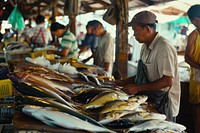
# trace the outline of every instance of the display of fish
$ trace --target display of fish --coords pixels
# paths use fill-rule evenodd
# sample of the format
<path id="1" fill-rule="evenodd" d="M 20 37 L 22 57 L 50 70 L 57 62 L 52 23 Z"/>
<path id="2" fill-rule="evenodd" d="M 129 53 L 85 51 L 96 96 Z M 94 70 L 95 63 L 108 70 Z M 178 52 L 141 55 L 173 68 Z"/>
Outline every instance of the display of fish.
<path id="1" fill-rule="evenodd" d="M 60 95 L 53 91 L 44 87 L 38 86 L 33 86 L 32 84 L 25 82 L 15 82 L 14 85 L 17 90 L 21 93 L 25 95 L 40 97 L 47 97 L 54 98 L 60 102 L 61 102 L 67 105 L 72 108 L 74 108 L 72 107 L 76 105 L 72 105 L 74 104 L 68 102 L 67 100 L 63 99 Z"/>
<path id="2" fill-rule="evenodd" d="M 166 115 L 158 113 L 150 112 L 137 112 L 135 113 L 129 114 L 123 117 L 123 118 L 128 119 L 134 122 L 148 120 L 152 119 L 165 120 L 166 119 Z"/>
<path id="3" fill-rule="evenodd" d="M 54 90 L 57 89 L 62 91 L 69 92 L 73 94 L 74 93 L 71 89 L 67 87 L 67 85 L 62 84 L 59 82 L 58 82 L 51 80 L 47 79 L 44 77 L 40 76 L 40 74 L 36 73 L 29 73 L 25 72 L 21 72 L 19 73 L 15 73 L 17 77 L 21 78 L 26 81 L 28 81 L 35 84 L 48 88 L 54 88 Z"/>
<path id="4" fill-rule="evenodd" d="M 131 102 L 123 100 L 113 100 L 115 101 L 108 102 L 106 103 L 100 113 L 100 114 L 104 114 L 112 111 L 127 110 L 133 110 L 139 107 L 140 104 L 137 102 Z"/>
<path id="5" fill-rule="evenodd" d="M 49 68 L 37 65 L 35 66 L 33 66 L 25 67 L 23 71 L 27 70 L 31 72 L 36 72 L 46 74 L 52 75 L 58 79 L 61 79 L 65 81 L 70 83 L 74 83 L 74 79 L 73 79 L 68 76 L 64 74 L 62 74 L 56 71 Z"/>
<path id="6" fill-rule="evenodd" d="M 55 99 L 46 98 L 42 98 L 30 96 L 24 96 L 20 95 L 22 96 L 16 96 L 17 108 L 23 107 L 23 105 L 33 105 L 45 107 L 53 107 L 58 109 L 62 112 L 65 112 L 71 115 L 78 117 L 78 118 L 91 123 L 98 126 L 103 126 L 100 123 L 90 117 L 86 115 L 85 115 L 79 111 L 75 110 L 77 109 L 72 109 L 64 104 L 61 103 L 54 100 Z M 21 103 L 22 105 L 22 106 L 20 105 Z"/>
<path id="7" fill-rule="evenodd" d="M 84 130 L 94 132 L 106 132 L 113 133 L 116 131 L 113 131 L 102 126 L 98 126 L 91 123 L 87 121 L 82 120 L 78 118 L 67 113 L 62 112 L 48 108 L 41 107 L 37 106 L 25 106 L 22 110 L 22 112 L 39 120 L 40 120 L 45 123 L 51 126 L 59 126 L 65 128 L 79 130 Z"/>
<path id="8" fill-rule="evenodd" d="M 186 129 L 186 127 L 180 124 L 172 122 L 160 120 L 147 120 L 149 121 L 144 121 L 138 124 L 133 126 L 134 127 L 129 128 L 128 132 L 129 131 L 140 132 L 150 130 L 150 131 L 156 129 L 165 129 L 169 130 L 176 131 L 176 133 L 180 133 Z"/>
<path id="9" fill-rule="evenodd" d="M 96 108 L 104 106 L 107 102 L 113 101 L 119 99 L 123 99 L 121 100 L 127 99 L 127 95 L 123 95 L 123 93 L 118 93 L 114 91 L 107 91 L 103 92 L 93 98 L 88 104 L 84 105 L 84 107 L 85 109 Z"/>
<path id="10" fill-rule="evenodd" d="M 25 82 L 29 84 L 29 86 L 33 85 L 31 86 L 36 86 L 46 88 L 56 93 L 62 97 L 66 100 L 71 101 L 71 98 L 67 95 L 61 91 L 57 89 L 50 86 L 51 85 L 40 86 L 40 84 L 35 83 L 31 83 Z M 18 83 L 19 84 L 24 82 L 25 83 L 24 79 L 21 79 L 17 77 L 16 73 L 13 73 L 9 75 L 9 77 L 13 83 L 17 85 L 18 87 Z"/>

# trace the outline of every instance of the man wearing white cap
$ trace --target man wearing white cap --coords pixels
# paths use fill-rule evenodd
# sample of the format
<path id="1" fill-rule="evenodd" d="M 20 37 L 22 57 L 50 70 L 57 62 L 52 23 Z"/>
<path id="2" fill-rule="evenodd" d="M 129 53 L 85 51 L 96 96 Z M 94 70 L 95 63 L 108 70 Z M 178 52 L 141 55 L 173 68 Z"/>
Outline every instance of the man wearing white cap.
<path id="1" fill-rule="evenodd" d="M 156 107 L 161 113 L 165 113 L 169 119 L 175 118 L 178 115 L 180 102 L 180 84 L 178 70 L 177 53 L 175 48 L 164 37 L 160 36 L 158 32 L 156 32 L 156 22 L 157 24 L 156 16 L 152 12 L 146 11 L 141 11 L 134 16 L 131 22 L 127 23 L 126 26 L 131 26 L 134 31 L 134 35 L 136 39 L 139 43 L 144 43 L 141 50 L 140 59 L 138 63 L 138 67 L 136 76 L 131 77 L 122 81 L 119 81 L 115 84 L 123 86 L 122 90 L 129 94 L 143 94 L 148 95 L 148 101 L 155 103 Z M 168 103 L 167 101 L 169 107 L 163 109 L 167 109 L 167 111 L 161 111 L 160 108 L 162 108 L 163 103 L 162 102 L 166 95 L 168 98 Z"/>

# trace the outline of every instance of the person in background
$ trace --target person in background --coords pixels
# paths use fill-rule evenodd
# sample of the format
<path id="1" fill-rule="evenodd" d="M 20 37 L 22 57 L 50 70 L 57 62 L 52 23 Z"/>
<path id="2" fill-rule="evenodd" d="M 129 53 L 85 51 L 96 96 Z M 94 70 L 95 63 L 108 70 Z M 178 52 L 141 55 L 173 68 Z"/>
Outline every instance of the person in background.
<path id="1" fill-rule="evenodd" d="M 94 35 L 98 37 L 97 43 L 97 47 L 96 48 L 94 53 L 93 51 L 93 55 L 87 59 L 82 62 L 84 62 L 91 58 L 92 57 L 94 57 L 94 64 L 103 68 L 110 77 L 112 75 L 113 65 L 113 64 L 115 60 L 115 42 L 113 38 L 110 33 L 105 30 L 101 22 L 97 21 L 98 20 L 93 20 L 90 25 L 92 26 L 92 30 Z"/>
<path id="2" fill-rule="evenodd" d="M 58 55 L 62 57 L 69 58 L 77 59 L 78 57 L 78 47 L 77 40 L 74 34 L 70 31 L 68 27 L 61 24 L 57 22 L 53 22 L 55 23 L 52 23 L 50 28 L 53 35 L 57 36 L 57 37 L 61 38 L 61 42 L 60 43 L 57 51 L 49 50 L 46 52 L 49 54 L 54 54 Z"/>
<path id="3" fill-rule="evenodd" d="M 1 43 L 3 38 L 3 34 L 1 32 L 2 26 L 2 22 L 0 20 L 0 43 Z"/>
<path id="4" fill-rule="evenodd" d="M 97 42 L 97 38 L 92 32 L 92 24 L 91 26 L 92 22 L 93 21 L 89 21 L 86 26 L 86 30 L 87 32 L 85 37 L 80 47 L 80 49 L 79 54 L 80 54 L 89 50 L 90 49 L 92 53 L 94 52 Z"/>
<path id="5" fill-rule="evenodd" d="M 199 71 L 199 75 L 200 73 L 200 5 L 192 5 L 187 12 L 189 18 L 192 23 L 196 28 L 196 29 L 192 31 L 188 37 L 187 46 L 186 45 L 185 56 L 185 61 L 189 64 L 191 68 L 190 77 L 189 98 L 189 102 L 193 104 L 193 110 L 194 120 L 195 132 L 193 133 L 200 133 L 199 127 L 200 125 L 200 82 L 194 80 L 195 75 L 195 71 Z"/>
<path id="6" fill-rule="evenodd" d="M 146 11 L 141 11 L 134 16 L 131 22 L 127 23 L 126 26 L 131 26 L 134 31 L 134 35 L 136 40 L 140 43 L 144 43 L 141 50 L 140 59 L 138 62 L 137 74 L 136 75 L 123 80 L 116 81 L 116 85 L 119 85 L 123 87 L 122 90 L 127 93 L 131 95 L 136 94 L 147 95 L 150 102 L 157 103 L 159 97 L 153 94 L 163 95 L 161 94 L 167 94 L 171 102 L 171 106 L 168 110 L 173 112 L 168 117 L 171 121 L 174 116 L 174 121 L 179 112 L 180 100 L 180 85 L 178 69 L 178 65 L 177 54 L 176 50 L 174 46 L 170 45 L 169 41 L 160 35 L 156 30 L 156 22 L 157 24 L 156 16 L 152 12 Z"/>
<path id="7" fill-rule="evenodd" d="M 27 34 L 26 35 L 25 39 L 28 43 L 29 45 L 33 44 L 34 46 L 33 45 L 34 49 L 36 47 L 44 47 L 49 44 L 50 44 L 50 43 L 52 40 L 52 36 L 50 31 L 44 27 L 45 17 L 41 15 L 38 15 L 36 18 L 36 24 L 38 24 L 34 27 L 30 29 L 29 30 Z"/>

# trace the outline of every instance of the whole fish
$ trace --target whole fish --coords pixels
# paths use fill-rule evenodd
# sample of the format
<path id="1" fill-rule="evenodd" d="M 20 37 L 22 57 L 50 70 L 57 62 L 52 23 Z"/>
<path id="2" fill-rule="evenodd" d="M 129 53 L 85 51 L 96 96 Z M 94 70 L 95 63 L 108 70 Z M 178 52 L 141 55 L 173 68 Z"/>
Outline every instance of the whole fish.
<path id="1" fill-rule="evenodd" d="M 32 72 L 39 72 L 40 73 L 52 75 L 57 78 L 57 79 L 61 79 L 67 82 L 71 83 L 75 82 L 73 81 L 75 80 L 66 75 L 60 73 L 56 71 L 49 68 L 37 65 L 35 66 L 26 67 L 25 70 L 28 70 Z M 54 78 L 52 76 L 50 77 Z"/>
<path id="2" fill-rule="evenodd" d="M 101 84 L 97 78 L 95 76 L 91 75 L 87 75 L 87 77 L 90 81 L 95 83 L 96 85 L 101 86 Z"/>
<path id="3" fill-rule="evenodd" d="M 17 108 L 19 108 L 19 109 L 25 105 L 33 105 L 45 107 L 53 107 L 58 109 L 62 112 L 65 112 L 71 115 L 78 117 L 78 118 L 91 123 L 98 126 L 103 126 L 95 120 L 88 116 L 83 114 L 83 113 L 80 112 L 75 109 L 73 109 L 66 105 L 62 103 L 58 102 L 53 99 L 49 98 L 42 98 L 30 96 L 26 96 L 20 95 L 21 96 L 16 96 L 16 100 L 18 104 Z M 20 105 L 21 103 L 22 105 L 22 106 Z"/>
<path id="4" fill-rule="evenodd" d="M 138 102 L 140 104 L 144 103 L 144 101 L 145 103 L 148 98 L 148 96 L 144 95 L 136 95 L 131 97 L 127 100 L 130 102 Z"/>
<path id="5" fill-rule="evenodd" d="M 77 94 L 72 95 L 71 98 L 73 100 L 76 102 L 83 103 L 87 103 L 91 101 L 91 99 L 92 99 L 97 95 L 104 91 L 109 90 L 106 88 L 93 88 L 91 89 L 87 89 L 82 91 Z"/>
<path id="6" fill-rule="evenodd" d="M 41 76 L 39 75 L 41 74 L 33 73 L 22 72 L 20 73 L 16 73 L 17 76 L 22 78 L 24 80 L 28 80 L 28 81 L 41 86 L 48 88 L 52 88 L 64 91 L 67 91 L 73 94 L 74 92 L 67 87 L 67 86 L 55 81 L 47 79 Z"/>
<path id="7" fill-rule="evenodd" d="M 78 72 L 77 75 L 79 77 L 83 80 L 89 83 L 90 83 L 90 81 L 86 75 L 81 72 Z"/>
<path id="8" fill-rule="evenodd" d="M 158 113 L 150 112 L 135 112 L 137 113 L 132 113 L 125 116 L 122 118 L 128 119 L 134 122 L 148 120 L 154 119 L 161 120 L 165 120 L 166 119 L 166 115 Z"/>
<path id="9" fill-rule="evenodd" d="M 22 82 L 16 83 L 15 81 L 14 85 L 17 90 L 21 93 L 25 95 L 35 96 L 38 97 L 47 97 L 54 98 L 59 101 L 67 105 L 72 108 L 74 108 L 71 106 L 76 106 L 74 105 L 71 103 L 70 103 L 64 99 L 59 95 L 55 92 L 51 90 L 44 87 L 34 86 L 31 84 L 26 82 Z"/>
<path id="10" fill-rule="evenodd" d="M 108 102 L 113 101 L 118 99 L 122 99 L 122 100 L 127 98 L 126 96 L 122 95 L 119 94 L 121 93 L 117 93 L 114 91 L 107 91 L 103 92 L 93 98 L 88 104 L 84 105 L 85 110 L 86 109 L 93 108 L 97 108 L 103 106 Z"/>
<path id="11" fill-rule="evenodd" d="M 100 114 L 101 114 L 107 113 L 112 111 L 127 110 L 133 110 L 139 107 L 140 104 L 137 102 L 130 102 L 123 100 L 116 100 L 106 103 L 102 110 L 101 110 Z"/>
<path id="12" fill-rule="evenodd" d="M 176 131 L 176 133 L 180 133 L 186 129 L 186 127 L 180 124 L 172 122 L 160 120 L 147 120 L 149 121 L 144 121 L 130 128 L 129 131 L 140 132 L 150 130 L 150 131 L 156 129 L 166 129 Z"/>
<path id="13" fill-rule="evenodd" d="M 72 89 L 71 87 L 72 91 L 76 92 L 74 93 L 79 93 L 88 89 L 96 88 L 95 87 L 90 85 L 84 84 L 73 84 L 71 85 Z"/>
<path id="14" fill-rule="evenodd" d="M 22 110 L 22 112 L 35 118 L 42 121 L 43 122 L 51 126 L 58 126 L 70 129 L 83 130 L 95 132 L 105 132 L 114 133 L 114 131 L 108 129 L 102 126 L 98 126 L 91 123 L 87 121 L 82 120 L 78 118 L 67 113 L 62 112 L 55 110 L 54 110 L 47 108 L 36 106 L 25 106 Z"/>
<path id="15" fill-rule="evenodd" d="M 107 124 L 113 121 L 117 120 L 126 115 L 133 112 L 134 111 L 123 110 L 119 110 L 121 111 L 112 111 L 104 114 L 100 114 L 99 119 L 99 123 L 103 124 Z"/>
<path id="16" fill-rule="evenodd" d="M 28 87 L 30 88 L 34 86 L 37 87 L 35 86 L 40 87 L 47 88 L 52 91 L 56 93 L 62 97 L 66 100 L 71 101 L 71 98 L 67 95 L 61 91 L 55 88 L 50 86 L 51 85 L 43 85 L 43 87 L 40 83 L 38 84 L 37 85 L 38 81 L 37 83 L 33 82 L 35 83 L 31 82 L 32 83 L 28 82 L 30 83 L 24 81 L 24 80 L 19 78 L 17 74 L 18 73 L 13 73 L 9 75 L 9 77 L 13 83 L 17 86 L 18 86 L 21 84 L 19 83 L 23 84 L 24 83 L 30 86 Z M 26 91 L 24 90 L 22 89 L 22 91 Z M 30 89 L 30 91 L 29 94 L 31 91 Z M 23 72 L 22 74 L 24 74 Z"/>

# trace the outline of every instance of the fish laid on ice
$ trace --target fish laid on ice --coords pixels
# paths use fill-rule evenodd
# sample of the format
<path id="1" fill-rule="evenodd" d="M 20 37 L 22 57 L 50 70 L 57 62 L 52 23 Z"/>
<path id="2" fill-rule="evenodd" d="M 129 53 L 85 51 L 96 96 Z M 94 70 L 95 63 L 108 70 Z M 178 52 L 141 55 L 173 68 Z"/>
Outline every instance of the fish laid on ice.
<path id="1" fill-rule="evenodd" d="M 118 99 L 122 99 L 122 100 L 127 98 L 126 96 L 120 95 L 121 94 L 114 92 L 116 91 L 107 91 L 103 92 L 93 98 L 89 103 L 84 106 L 85 109 L 93 108 L 97 108 L 103 106 L 108 102 L 113 101 Z"/>
<path id="2" fill-rule="evenodd" d="M 158 113 L 150 112 L 137 112 L 135 113 L 129 114 L 122 118 L 126 118 L 134 122 L 139 121 L 148 120 L 152 119 L 165 120 L 166 119 L 166 115 Z"/>
<path id="3" fill-rule="evenodd" d="M 137 102 L 130 102 L 123 100 L 114 100 L 116 101 L 112 101 L 105 104 L 107 105 L 105 105 L 100 113 L 101 114 L 107 113 L 112 111 L 127 110 L 133 110 L 139 107 L 140 104 Z"/>
<path id="4" fill-rule="evenodd" d="M 144 131 L 156 129 L 167 129 L 169 130 L 176 131 L 176 133 L 180 133 L 186 129 L 186 127 L 180 124 L 172 122 L 160 120 L 147 120 L 149 121 L 145 121 L 130 128 L 129 131 L 139 132 Z"/>
<path id="5" fill-rule="evenodd" d="M 98 126 L 91 123 L 87 121 L 82 120 L 78 118 L 67 113 L 65 113 L 58 111 L 42 107 L 36 106 L 25 106 L 22 110 L 22 112 L 35 118 L 42 121 L 43 122 L 51 126 L 59 126 L 65 128 L 80 130 L 83 130 L 95 132 L 107 132 L 114 133 L 114 131 L 108 129 L 102 126 Z"/>

